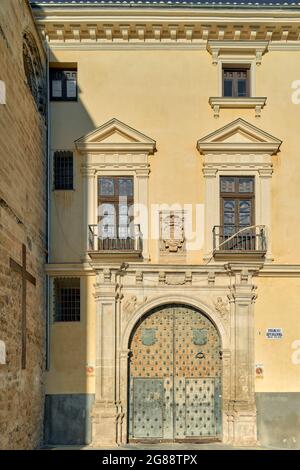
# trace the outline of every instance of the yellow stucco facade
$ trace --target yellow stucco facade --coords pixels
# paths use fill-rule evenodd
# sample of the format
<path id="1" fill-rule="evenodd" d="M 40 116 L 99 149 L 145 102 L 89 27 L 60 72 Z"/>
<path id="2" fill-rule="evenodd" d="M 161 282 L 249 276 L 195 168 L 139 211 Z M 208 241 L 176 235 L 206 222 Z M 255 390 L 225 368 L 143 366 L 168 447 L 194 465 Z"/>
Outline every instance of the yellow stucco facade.
<path id="1" fill-rule="evenodd" d="M 33 11 L 48 43 L 50 67 L 77 64 L 78 100 L 74 102 L 50 102 L 50 153 L 65 149 L 74 153 L 74 191 L 51 191 L 51 248 L 47 272 L 50 277 L 80 277 L 81 296 L 80 322 L 50 322 L 50 365 L 47 374 L 47 395 L 97 394 L 99 367 L 107 371 L 97 352 L 99 337 L 98 316 L 110 304 L 123 323 L 115 337 L 121 340 L 116 353 L 121 352 L 119 370 L 126 361 L 122 340 L 133 318 L 139 319 L 147 311 L 161 302 L 183 302 L 189 298 L 191 304 L 203 309 L 215 324 L 231 313 L 229 325 L 225 322 L 223 343 L 226 351 L 231 351 L 231 368 L 238 367 L 238 338 L 243 337 L 245 326 L 237 334 L 237 319 L 246 304 L 253 319 L 241 349 L 245 348 L 249 384 L 239 391 L 238 371 L 229 379 L 232 389 L 223 405 L 228 410 L 233 402 L 248 403 L 245 413 L 242 406 L 234 411 L 235 433 L 231 433 L 229 424 L 224 425 L 223 441 L 239 444 L 253 443 L 257 437 L 252 396 L 263 394 L 300 394 L 300 366 L 297 356 L 300 336 L 299 313 L 300 263 L 298 210 L 300 162 L 298 157 L 300 105 L 295 102 L 296 80 L 300 80 L 300 45 L 296 31 L 300 23 L 300 11 L 285 9 L 284 19 L 275 8 L 273 16 L 261 7 L 249 11 L 220 9 L 210 13 L 204 9 L 123 9 L 111 11 L 107 8 L 63 7 L 48 6 Z M 97 177 L 103 175 L 134 176 L 135 198 L 148 202 L 148 251 L 140 261 L 85 256 L 85 223 L 97 223 Z M 255 176 L 256 223 L 267 227 L 268 251 L 261 259 L 228 257 L 224 260 L 215 257 L 212 248 L 212 225 L 220 223 L 219 175 Z M 164 204 L 191 205 L 193 230 L 203 232 L 203 243 L 177 257 L 170 252 L 161 256 L 160 241 L 151 234 L 157 215 L 151 214 L 151 207 Z M 221 96 L 222 64 L 250 66 L 251 98 L 265 97 L 262 108 L 255 103 L 246 108 L 238 103 L 212 108 L 209 98 Z M 153 151 L 127 149 L 126 145 L 134 139 L 118 128 L 118 121 L 154 141 Z M 114 426 L 105 421 L 106 414 L 94 408 L 93 443 L 106 442 L 97 425 L 106 430 Z M 125 442 L 128 437 L 122 420 L 117 438 L 112 430 L 107 432 L 107 442 Z M 134 163 L 141 153 L 145 158 L 143 183 L 138 182 L 139 174 Z M 267 328 L 282 328 L 282 339 L 267 339 Z M 108 394 L 99 399 L 109 416 L 114 416 Z M 217 317 L 216 299 L 222 297 L 224 316 Z M 269 432 L 261 423 L 260 440 L 269 442 Z M 100 127 L 113 119 L 117 119 L 107 135 Z M 121 282 L 117 281 L 122 262 L 129 262 Z M 126 417 L 126 400 L 121 393 L 117 401 Z M 97 148 L 88 135 L 99 128 Z M 256 413 L 267 413 L 257 397 Z M 123 306 L 133 295 L 136 299 L 128 310 Z M 84 148 L 75 142 L 86 135 Z M 200 218 L 196 224 L 196 205 L 200 206 Z M 111 381 L 108 371 L 100 380 Z M 210 137 L 225 127 L 225 133 Z M 136 281 L 141 270 L 143 281 Z M 243 294 L 231 293 L 238 288 Z"/>

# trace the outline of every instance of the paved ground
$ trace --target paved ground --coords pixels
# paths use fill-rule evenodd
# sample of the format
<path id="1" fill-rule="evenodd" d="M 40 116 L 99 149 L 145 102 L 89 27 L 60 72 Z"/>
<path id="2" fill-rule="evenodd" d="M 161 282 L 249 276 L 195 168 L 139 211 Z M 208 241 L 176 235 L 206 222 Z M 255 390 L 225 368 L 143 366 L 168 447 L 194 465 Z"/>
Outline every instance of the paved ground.
<path id="1" fill-rule="evenodd" d="M 109 450 L 117 450 L 121 451 L 128 450 L 154 450 L 152 451 L 161 450 L 183 450 L 181 451 L 190 450 L 198 450 L 196 451 L 205 450 L 269 450 L 268 448 L 260 447 L 261 446 L 253 447 L 235 447 L 219 443 L 199 444 L 193 444 L 189 443 L 185 444 L 173 443 L 169 443 L 165 444 L 153 444 L 149 445 L 143 444 L 129 444 L 125 446 L 96 448 L 88 446 L 48 446 L 44 449 L 59 450 L 103 450 L 101 449 Z"/>

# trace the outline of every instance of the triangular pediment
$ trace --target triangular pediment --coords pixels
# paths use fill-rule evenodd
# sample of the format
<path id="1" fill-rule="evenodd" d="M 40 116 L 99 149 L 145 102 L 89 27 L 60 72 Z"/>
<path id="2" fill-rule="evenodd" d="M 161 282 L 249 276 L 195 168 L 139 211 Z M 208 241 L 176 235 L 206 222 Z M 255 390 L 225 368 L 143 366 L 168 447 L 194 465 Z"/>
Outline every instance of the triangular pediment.
<path id="1" fill-rule="evenodd" d="M 108 151 L 123 152 L 138 151 L 152 153 L 155 149 L 156 142 L 152 139 L 124 123 L 114 118 L 104 124 L 86 135 L 75 141 L 76 148 L 81 152 L 89 151 L 96 152 L 104 152 Z"/>
<path id="2" fill-rule="evenodd" d="M 197 147 L 200 152 L 204 154 L 213 153 L 256 153 L 273 154 L 277 153 L 281 144 L 281 140 L 271 135 L 259 128 L 240 118 L 200 139 L 197 143 Z"/>

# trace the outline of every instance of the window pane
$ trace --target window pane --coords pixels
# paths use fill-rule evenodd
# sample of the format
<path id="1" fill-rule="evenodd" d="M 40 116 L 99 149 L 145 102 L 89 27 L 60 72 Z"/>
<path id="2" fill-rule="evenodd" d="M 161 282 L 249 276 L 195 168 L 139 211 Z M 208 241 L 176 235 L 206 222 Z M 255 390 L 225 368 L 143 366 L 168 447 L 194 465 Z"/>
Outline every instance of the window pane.
<path id="1" fill-rule="evenodd" d="M 119 195 L 122 196 L 132 197 L 133 195 L 133 179 L 131 178 L 119 178 Z"/>
<path id="2" fill-rule="evenodd" d="M 114 196 L 114 179 L 112 178 L 107 178 L 101 177 L 100 180 L 100 195 L 103 196 Z"/>
<path id="3" fill-rule="evenodd" d="M 236 233 L 236 229 L 235 226 L 227 225 L 225 225 L 223 229 L 223 233 L 224 237 L 228 237 L 231 236 Z"/>
<path id="4" fill-rule="evenodd" d="M 76 98 L 77 94 L 77 90 L 76 81 L 74 80 L 67 80 L 67 97 L 70 98 Z"/>
<path id="5" fill-rule="evenodd" d="M 62 81 L 60 80 L 53 80 L 52 83 L 52 97 L 57 98 L 63 97 L 62 96 Z"/>
<path id="6" fill-rule="evenodd" d="M 235 201 L 233 200 L 225 200 L 224 203 L 224 225 L 231 224 L 235 224 Z"/>
<path id="7" fill-rule="evenodd" d="M 246 80 L 238 80 L 237 85 L 237 89 L 238 97 L 242 97 L 246 96 L 247 92 L 247 87 Z"/>
<path id="8" fill-rule="evenodd" d="M 238 70 L 236 71 L 236 75 L 238 79 L 246 79 L 247 77 L 247 70 L 245 69 L 241 69 L 243 70 Z"/>
<path id="9" fill-rule="evenodd" d="M 225 193 L 235 192 L 235 178 L 233 177 L 221 177 L 221 192 L 227 192 Z"/>
<path id="10" fill-rule="evenodd" d="M 109 237 L 113 237 L 115 236 L 116 216 L 116 210 L 114 204 L 101 204 L 99 208 L 100 223 L 99 228 L 99 235 L 104 238 Z"/>
<path id="11" fill-rule="evenodd" d="M 233 95 L 233 82 L 232 80 L 224 79 L 224 97 L 232 97 Z"/>
<path id="12" fill-rule="evenodd" d="M 70 98 L 76 98 L 77 92 L 77 72 L 75 71 L 67 71 L 65 72 L 66 84 L 66 89 L 67 97 Z"/>
<path id="13" fill-rule="evenodd" d="M 241 200 L 243 201 L 239 201 L 239 225 L 244 226 L 250 226 L 251 224 L 251 201 L 249 200 Z"/>
<path id="14" fill-rule="evenodd" d="M 128 208 L 127 204 L 119 204 L 119 234 L 120 238 L 126 238 L 128 235 L 128 229 L 129 221 L 128 212 Z"/>
<path id="15" fill-rule="evenodd" d="M 239 192 L 242 193 L 253 193 L 254 187 L 254 179 L 252 178 L 247 177 L 245 178 L 239 178 Z"/>

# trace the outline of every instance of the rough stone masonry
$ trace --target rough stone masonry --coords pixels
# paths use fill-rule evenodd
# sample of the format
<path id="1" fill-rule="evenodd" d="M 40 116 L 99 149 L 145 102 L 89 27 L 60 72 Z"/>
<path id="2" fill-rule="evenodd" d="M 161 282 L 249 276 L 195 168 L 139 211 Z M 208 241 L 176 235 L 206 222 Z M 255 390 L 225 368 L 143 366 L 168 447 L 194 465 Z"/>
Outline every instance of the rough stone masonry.
<path id="1" fill-rule="evenodd" d="M 46 172 L 46 127 L 45 118 L 39 110 L 34 99 L 25 74 L 23 56 L 24 33 L 29 32 L 38 44 L 41 59 L 45 66 L 45 56 L 27 0 L 1 0 L 0 17 L 0 81 L 5 84 L 6 98 L 0 105 L 0 339 L 1 343 L 0 380 L 0 449 L 27 449 L 36 448 L 42 440 L 42 432 L 44 397 L 43 387 L 45 326 L 44 276 L 43 267 L 45 260 L 46 220 L 45 178 Z M 20 274 L 10 268 L 10 257 L 21 265 L 23 243 L 27 251 L 27 268 L 36 280 L 36 287 L 27 282 L 26 310 L 27 314 L 26 329 L 26 368 L 22 370 L 21 358 L 22 342 L 22 280 Z"/>

